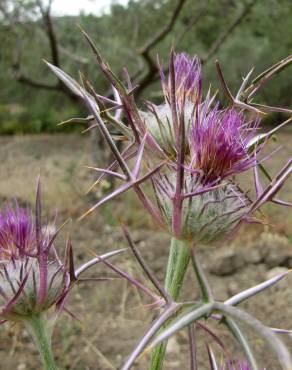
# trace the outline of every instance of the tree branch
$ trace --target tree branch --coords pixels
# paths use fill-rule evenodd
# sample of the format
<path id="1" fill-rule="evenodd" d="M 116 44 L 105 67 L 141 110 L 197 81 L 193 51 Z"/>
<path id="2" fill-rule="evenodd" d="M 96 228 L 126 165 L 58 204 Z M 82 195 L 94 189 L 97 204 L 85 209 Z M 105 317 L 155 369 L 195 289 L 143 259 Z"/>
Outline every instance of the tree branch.
<path id="1" fill-rule="evenodd" d="M 60 53 L 61 53 L 67 56 L 73 60 L 73 61 L 85 66 L 86 66 L 89 64 L 89 60 L 88 58 L 77 55 L 61 45 L 59 45 L 58 49 Z"/>
<path id="2" fill-rule="evenodd" d="M 171 19 L 170 19 L 168 24 L 161 30 L 141 48 L 140 53 L 142 55 L 149 53 L 150 50 L 161 41 L 166 37 L 173 28 L 178 17 L 184 5 L 187 0 L 179 0 L 176 7 L 173 12 Z"/>
<path id="3" fill-rule="evenodd" d="M 22 41 L 18 34 L 16 34 L 16 45 L 14 59 L 12 66 L 13 73 L 17 81 L 23 84 L 25 84 L 33 88 L 59 92 L 64 93 L 73 101 L 81 104 L 80 99 L 67 88 L 60 80 L 55 84 L 49 84 L 45 82 L 36 80 L 26 75 L 22 70 L 21 65 L 21 61 Z M 37 4 L 43 17 L 47 37 L 48 37 L 51 49 L 52 60 L 53 64 L 58 65 L 59 63 L 59 53 L 57 41 L 53 27 L 52 22 L 50 15 L 50 11 L 52 3 L 52 0 L 50 0 L 48 5 L 46 9 L 44 9 L 42 3 L 37 0 Z"/>
<path id="4" fill-rule="evenodd" d="M 20 82 L 34 88 L 52 91 L 56 91 L 65 92 L 68 97 L 75 101 L 76 101 L 76 97 L 59 81 L 55 85 L 48 84 L 44 82 L 33 79 L 24 74 L 21 68 L 21 40 L 18 34 L 16 42 L 16 47 L 14 61 L 12 66 L 15 78 Z M 41 1 L 42 0 L 37 0 L 36 4 L 38 7 L 42 16 L 43 21 L 46 35 L 48 39 L 51 51 L 52 63 L 57 66 L 60 66 L 59 58 L 58 41 L 54 30 L 50 12 L 53 0 L 50 0 L 46 8 L 45 9 Z"/>
<path id="5" fill-rule="evenodd" d="M 242 22 L 247 15 L 248 15 L 252 8 L 255 4 L 257 0 L 253 0 L 245 6 L 245 7 L 238 17 L 234 19 L 234 20 L 227 29 L 222 32 L 215 41 L 210 48 L 205 57 L 201 59 L 201 63 L 204 64 L 208 63 L 213 55 L 223 46 L 226 40 Z M 148 74 L 141 78 L 141 82 L 137 81 L 140 85 L 138 89 L 138 95 L 148 86 L 160 79 L 157 68 L 155 64 L 156 70 L 153 70 L 153 73 L 148 72 Z M 185 31 L 179 36 L 180 40 L 188 30 L 199 21 L 199 20 L 205 13 L 203 9 L 193 21 L 187 26 Z M 168 72 L 168 68 L 166 68 L 164 72 Z"/>
<path id="6" fill-rule="evenodd" d="M 56 91 L 61 90 L 59 83 L 58 83 L 54 85 L 47 84 L 47 83 L 35 80 L 27 76 L 22 72 L 21 67 L 21 40 L 19 36 L 17 36 L 15 53 L 14 57 L 14 61 L 12 65 L 12 69 L 15 77 L 20 83 L 26 84 L 32 87 L 37 88 L 49 90 L 54 90 Z"/>
<path id="7" fill-rule="evenodd" d="M 169 34 L 172 30 L 176 22 L 183 7 L 187 0 L 178 0 L 177 6 L 175 8 L 169 21 L 152 39 L 148 40 L 145 45 L 138 50 L 139 55 L 143 58 L 148 68 L 147 72 L 137 81 L 138 87 L 135 94 L 139 95 L 150 83 L 152 83 L 158 71 L 158 67 L 157 64 L 150 54 L 150 51 Z"/>
<path id="8" fill-rule="evenodd" d="M 207 53 L 207 55 L 202 59 L 202 63 L 207 63 L 211 58 L 220 48 L 226 40 L 231 33 L 235 30 L 249 13 L 255 4 L 257 0 L 253 0 L 244 7 L 244 8 L 237 18 L 234 19 L 234 20 L 225 31 L 222 32 L 212 45 Z"/>
<path id="9" fill-rule="evenodd" d="M 182 31 L 175 41 L 175 46 L 179 44 L 187 33 L 188 32 L 198 23 L 202 16 L 206 14 L 206 8 L 204 7 L 197 13 L 195 17 L 194 17 L 188 22 L 186 26 Z"/>
<path id="10" fill-rule="evenodd" d="M 53 1 L 51 0 L 50 0 L 48 5 L 46 9 L 45 10 L 40 0 L 37 2 L 41 13 L 45 28 L 47 37 L 49 41 L 52 59 L 52 62 L 55 66 L 60 67 L 59 55 L 58 44 L 57 38 L 55 33 L 51 17 L 51 6 Z"/>
<path id="11" fill-rule="evenodd" d="M 15 74 L 16 78 L 18 81 L 19 82 L 28 85 L 32 87 L 46 90 L 57 91 L 62 91 L 64 90 L 60 88 L 59 84 L 54 85 L 50 85 L 39 81 L 34 80 L 26 76 L 19 71 L 18 70 Z"/>

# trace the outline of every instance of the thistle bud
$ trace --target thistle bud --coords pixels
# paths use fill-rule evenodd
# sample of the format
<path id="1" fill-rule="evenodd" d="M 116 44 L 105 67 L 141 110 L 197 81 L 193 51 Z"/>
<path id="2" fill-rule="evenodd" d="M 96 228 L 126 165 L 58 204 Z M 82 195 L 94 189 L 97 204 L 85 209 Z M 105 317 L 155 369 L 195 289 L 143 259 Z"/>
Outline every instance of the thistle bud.
<path id="1" fill-rule="evenodd" d="M 196 103 L 199 99 L 200 101 L 202 86 L 201 69 L 201 65 L 198 57 L 196 56 L 191 59 L 188 54 L 184 53 L 171 53 L 171 58 L 173 58 L 173 76 L 170 72 L 167 79 L 165 78 L 163 71 L 161 71 L 161 76 L 162 86 L 166 100 L 170 101 L 171 92 L 173 83 L 171 79 L 175 79 L 175 95 L 178 107 L 185 101 Z"/>
<path id="2" fill-rule="evenodd" d="M 149 109 L 149 111 L 141 111 L 140 114 L 147 128 L 147 130 L 152 136 L 161 149 L 169 156 L 173 156 L 175 153 L 175 135 L 173 121 L 172 123 L 171 109 L 168 103 L 166 103 L 161 105 L 157 106 L 152 105 Z M 191 122 L 190 118 L 193 112 L 193 104 L 189 103 L 185 103 L 184 113 L 186 125 L 185 136 L 185 152 L 188 152 L 188 142 L 187 138 L 190 133 L 191 129 Z"/>
<path id="3" fill-rule="evenodd" d="M 3 319 L 8 320 L 16 321 L 39 314 L 44 311 L 57 304 L 64 294 L 67 288 L 67 273 L 65 268 L 56 256 L 51 250 L 53 247 L 53 241 L 56 235 L 51 235 L 45 231 L 45 227 L 38 230 L 38 222 L 34 223 L 33 216 L 29 210 L 21 208 L 17 206 L 13 208 L 8 205 L 0 215 L 0 301 L 1 309 L 0 313 Z"/>
<path id="4" fill-rule="evenodd" d="M 175 103 L 177 108 L 184 116 L 184 120 L 186 124 L 185 137 L 185 143 L 188 143 L 187 137 L 190 132 L 192 119 L 196 105 L 201 99 L 201 67 L 199 59 L 195 56 L 192 60 L 186 53 L 174 54 L 175 93 Z M 158 106 L 152 104 L 148 104 L 148 111 L 141 111 L 140 115 L 146 126 L 148 131 L 153 137 L 164 152 L 170 155 L 175 154 L 175 138 L 176 134 L 174 128 L 171 105 L 173 104 L 170 97 L 171 93 L 171 79 L 170 74 L 167 79 L 161 70 L 161 79 L 165 102 Z M 187 145 L 186 150 L 188 149 Z"/>
<path id="5" fill-rule="evenodd" d="M 233 229 L 239 222 L 250 205 L 250 201 L 239 188 L 239 187 L 231 182 L 227 182 L 218 188 L 207 190 L 201 193 L 200 189 L 202 189 L 196 177 L 192 176 L 187 176 L 185 180 L 184 189 L 184 194 L 192 194 L 192 196 L 184 198 L 180 212 L 181 226 L 179 235 L 175 235 L 178 239 L 190 240 L 196 243 L 202 243 L 206 244 L 221 238 Z M 172 196 L 169 196 L 171 190 L 175 185 L 175 176 L 168 176 L 167 180 L 168 184 L 168 190 L 166 191 L 156 184 L 156 192 L 159 207 L 163 216 L 169 232 L 173 233 L 172 225 L 175 217 Z"/>

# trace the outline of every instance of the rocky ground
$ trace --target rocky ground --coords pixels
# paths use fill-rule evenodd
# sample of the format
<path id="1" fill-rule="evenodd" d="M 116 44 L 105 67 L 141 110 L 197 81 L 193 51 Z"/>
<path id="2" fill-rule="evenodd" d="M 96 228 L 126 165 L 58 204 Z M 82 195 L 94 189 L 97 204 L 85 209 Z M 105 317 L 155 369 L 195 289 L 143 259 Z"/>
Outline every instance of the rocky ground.
<path id="1" fill-rule="evenodd" d="M 65 229 L 57 242 L 61 249 L 69 233 L 73 243 L 77 265 L 92 257 L 92 252 L 99 253 L 126 246 L 124 239 L 117 220 L 121 219 L 129 225 L 133 238 L 151 267 L 159 278 L 163 279 L 167 258 L 169 239 L 166 235 L 155 228 L 132 197 L 127 195 L 110 206 L 105 206 L 97 213 L 78 223 L 74 220 L 93 203 L 92 197 L 83 195 L 92 181 L 92 176 L 81 166 L 91 164 L 89 141 L 76 135 L 58 136 L 30 136 L 10 138 L 0 138 L 1 175 L 0 182 L 0 199 L 5 200 L 17 198 L 20 203 L 33 202 L 36 175 L 41 172 L 43 185 L 44 211 L 48 218 L 54 217 L 57 212 L 57 219 L 60 223 L 70 216 L 73 220 Z M 148 299 L 122 279 L 109 282 L 85 283 L 75 287 L 68 302 L 68 307 L 78 319 L 64 315 L 58 323 L 53 340 L 53 345 L 60 370 L 117 369 L 124 360 L 156 314 L 156 310 L 147 307 Z M 292 249 L 291 210 L 268 205 L 265 209 L 265 219 L 274 226 L 253 226 L 243 228 L 235 240 L 226 242 L 210 247 L 198 247 L 198 254 L 207 273 L 217 299 L 224 300 L 242 290 L 292 268 Z M 253 298 L 241 306 L 269 326 L 292 329 L 292 276 L 288 275 L 284 280 L 261 295 Z M 21 327 L 4 324 L 0 332 L 0 370 L 32 370 L 40 368 L 38 356 L 30 339 Z M 183 330 L 170 340 L 165 369 L 170 370 L 187 369 L 189 360 L 187 334 Z M 255 351 L 263 366 L 270 370 L 281 369 L 272 353 L 261 339 L 252 331 L 245 328 L 253 341 Z M 145 278 L 130 252 L 114 258 L 113 262 L 146 283 Z M 282 165 L 289 154 L 289 142 L 292 138 L 291 133 L 287 132 L 279 137 L 284 146 L 280 154 L 271 159 L 271 172 L 276 173 L 278 166 Z M 218 347 L 202 330 L 198 329 L 199 355 L 200 370 L 207 369 L 205 343 L 211 343 L 215 352 Z M 225 344 L 230 352 L 240 354 L 237 347 L 221 325 L 207 322 Z M 187 274 L 182 299 L 192 300 L 197 298 L 198 293 L 191 270 Z M 114 276 L 99 264 L 90 274 L 96 276 Z M 282 196 L 291 201 L 292 186 L 291 180 L 283 190 Z M 143 357 L 134 369 L 147 370 L 147 357 Z M 292 348 L 292 339 L 285 336 L 284 340 Z M 246 184 L 250 184 L 250 178 L 244 177 Z"/>

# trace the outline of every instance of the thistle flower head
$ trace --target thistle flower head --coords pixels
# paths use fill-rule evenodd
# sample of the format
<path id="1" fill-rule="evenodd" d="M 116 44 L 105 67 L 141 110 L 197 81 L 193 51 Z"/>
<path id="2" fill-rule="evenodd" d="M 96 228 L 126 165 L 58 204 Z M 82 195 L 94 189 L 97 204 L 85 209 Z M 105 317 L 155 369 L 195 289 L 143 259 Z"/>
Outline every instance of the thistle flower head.
<path id="1" fill-rule="evenodd" d="M 36 245 L 35 232 L 35 228 L 32 219 L 31 211 L 28 209 L 21 208 L 16 204 L 14 208 L 10 205 L 6 206 L 0 214 L 0 260 L 15 260 L 25 258 L 27 255 L 35 252 Z"/>
<path id="2" fill-rule="evenodd" d="M 0 214 L 0 315 L 6 320 L 16 321 L 42 312 L 57 304 L 62 298 L 67 290 L 69 281 L 65 267 L 60 261 L 55 252 L 53 244 L 56 234 L 52 235 L 46 232 L 45 228 L 41 229 L 39 222 L 39 215 L 35 221 L 30 210 L 21 208 L 16 203 L 15 207 L 8 205 Z"/>
<path id="3" fill-rule="evenodd" d="M 207 97 L 204 101 L 194 100 L 192 114 L 189 118 L 189 125 L 190 129 L 186 129 L 184 109 L 186 105 L 175 104 L 175 110 L 171 109 L 172 115 L 176 116 L 177 128 L 173 128 L 174 134 L 174 153 L 170 159 L 172 164 L 155 175 L 152 183 L 160 211 L 169 232 L 177 238 L 191 240 L 195 242 L 208 243 L 225 235 L 233 229 L 248 212 L 251 202 L 244 192 L 229 177 L 253 167 L 257 164 L 256 155 L 263 146 L 259 146 L 254 150 L 250 151 L 250 142 L 256 136 L 258 121 L 245 122 L 245 117 L 243 113 L 233 109 L 219 110 L 219 102 L 212 107 L 213 98 Z"/>
<path id="4" fill-rule="evenodd" d="M 175 95 L 178 102 L 182 102 L 186 100 L 194 103 L 195 102 L 200 99 L 201 95 L 202 86 L 201 69 L 200 59 L 196 56 L 192 58 L 186 53 L 180 53 L 178 54 L 174 53 L 173 58 L 174 56 L 173 62 L 174 74 L 170 73 L 169 74 L 167 79 L 161 69 L 161 76 L 162 86 L 166 100 L 170 101 L 171 91 L 174 87 L 175 90 Z M 174 79 L 174 85 L 172 79 Z"/>
<path id="5" fill-rule="evenodd" d="M 176 140 L 175 124 L 173 121 L 173 106 L 174 104 L 184 117 L 186 125 L 185 134 L 185 143 L 188 144 L 187 136 L 190 134 L 192 118 L 195 110 L 201 99 L 202 80 L 201 77 L 201 67 L 200 62 L 197 56 L 192 59 L 185 53 L 173 54 L 173 71 L 169 72 L 167 78 L 161 68 L 161 82 L 165 100 L 163 104 L 157 106 L 148 102 L 148 110 L 139 112 L 146 126 L 146 128 L 163 151 L 168 155 L 173 155 L 175 152 L 175 138 Z M 187 152 L 188 147 L 184 148 Z M 172 100 L 175 96 L 175 101 Z"/>
<path id="6" fill-rule="evenodd" d="M 182 193 L 186 195 L 182 201 L 176 212 L 174 200 L 175 195 L 176 177 L 174 173 L 153 178 L 153 186 L 156 193 L 157 202 L 165 223 L 167 230 L 177 238 L 191 241 L 197 243 L 202 243 L 206 244 L 224 236 L 237 225 L 249 207 L 251 202 L 239 187 L 235 184 L 231 182 L 226 182 L 218 187 L 203 187 L 198 176 L 189 174 L 185 176 L 182 189 Z M 177 229 L 175 229 L 176 220 L 179 220 Z"/>
<path id="7" fill-rule="evenodd" d="M 202 173 L 202 180 L 210 183 L 215 181 L 219 181 L 227 177 L 241 172 L 255 166 L 257 162 L 254 150 L 251 154 L 249 146 L 250 142 L 256 135 L 259 121 L 245 122 L 244 114 L 234 109 L 219 110 L 218 104 L 208 112 L 204 106 L 202 110 L 199 106 L 193 121 L 189 147 L 190 147 L 190 153 L 189 168 Z M 262 146 L 259 146 L 255 152 L 259 152 Z"/>
<path id="8" fill-rule="evenodd" d="M 192 59 L 185 54 L 170 53 L 169 72 L 167 78 L 161 71 L 162 88 L 165 100 L 159 107 L 149 102 L 147 112 L 140 112 L 133 97 L 135 89 L 127 75 L 127 87 L 115 77 L 94 46 L 88 35 L 86 35 L 101 70 L 118 92 L 128 123 L 127 131 L 122 123 L 116 121 L 116 125 L 132 143 L 122 152 L 119 151 L 97 108 L 100 99 L 91 86 L 86 92 L 81 86 L 76 90 L 91 112 L 117 160 L 107 169 L 94 168 L 102 173 L 99 180 L 108 175 L 116 177 L 124 183 L 120 187 L 102 199 L 85 214 L 88 214 L 104 203 L 132 188 L 138 196 L 146 210 L 150 213 L 156 223 L 166 229 L 177 238 L 204 242 L 215 239 L 232 231 L 243 222 L 259 222 L 252 216 L 264 203 L 269 201 L 286 205 L 291 205 L 274 197 L 291 173 L 292 159 L 287 163 L 272 180 L 268 174 L 270 182 L 265 188 L 261 185 L 258 170 L 258 166 L 267 175 L 258 156 L 268 138 L 291 120 L 288 120 L 266 134 L 257 135 L 259 120 L 248 122 L 245 117 L 245 110 L 258 114 L 263 112 L 254 107 L 250 99 L 258 89 L 259 85 L 250 93 L 252 86 L 246 87 L 252 71 L 247 75 L 234 99 L 226 84 L 217 62 L 218 76 L 233 107 L 221 110 L 220 105 L 208 91 L 206 98 L 202 97 L 201 67 L 197 56 Z M 248 198 L 234 180 L 234 176 L 249 169 L 253 169 L 256 196 L 254 200 Z M 50 66 L 60 79 L 72 88 L 72 79 L 57 68 Z M 153 198 L 148 197 L 141 188 L 142 183 L 150 179 L 153 186 Z M 129 166 L 128 160 L 136 157 L 136 163 L 132 171 Z M 147 171 L 145 175 L 141 174 L 143 160 Z M 122 108 L 116 101 L 110 101 L 113 107 Z M 261 106 L 266 112 L 274 108 Z M 74 94 L 78 84 L 74 82 Z M 257 77 L 262 82 L 263 74 Z M 240 101 L 244 96 L 249 97 L 244 101 Z M 115 122 L 114 118 L 109 118 L 110 122 Z"/>

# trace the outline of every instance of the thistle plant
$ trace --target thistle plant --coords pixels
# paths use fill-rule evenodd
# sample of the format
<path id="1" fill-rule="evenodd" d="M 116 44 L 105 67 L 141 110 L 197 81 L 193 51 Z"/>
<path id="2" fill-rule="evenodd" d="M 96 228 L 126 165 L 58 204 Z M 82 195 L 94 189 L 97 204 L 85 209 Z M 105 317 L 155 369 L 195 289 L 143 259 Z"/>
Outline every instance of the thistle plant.
<path id="1" fill-rule="evenodd" d="M 107 176 L 113 176 L 122 184 L 96 203 L 83 217 L 89 214 L 105 203 L 131 189 L 136 193 L 145 211 L 149 213 L 155 223 L 169 234 L 171 240 L 164 287 L 159 281 L 145 261 L 126 230 L 126 236 L 137 260 L 157 291 L 158 295 L 138 285 L 154 299 L 154 304 L 160 308 L 159 313 L 120 369 L 129 370 L 141 354 L 152 352 L 149 370 L 162 370 L 168 338 L 182 328 L 188 328 L 191 352 L 191 369 L 197 369 L 194 353 L 195 341 L 192 335 L 192 325 L 203 319 L 217 321 L 220 325 L 225 325 L 240 345 L 249 363 L 237 365 L 241 369 L 260 370 L 249 339 L 242 329 L 242 324 L 253 328 L 273 349 L 283 369 L 292 369 L 291 354 L 276 334 L 281 330 L 266 327 L 250 314 L 236 307 L 239 303 L 261 292 L 285 277 L 285 273 L 240 293 L 224 302 L 217 301 L 197 256 L 197 247 L 234 235 L 243 223 L 264 223 L 256 214 L 267 201 L 289 206 L 287 202 L 277 198 L 277 194 L 291 173 L 291 158 L 272 179 L 265 167 L 269 156 L 262 158 L 262 151 L 268 144 L 271 137 L 282 127 L 290 122 L 291 118 L 267 133 L 259 133 L 262 116 L 267 112 L 276 111 L 292 114 L 288 109 L 264 106 L 253 102 L 254 96 L 267 81 L 291 62 L 291 57 L 286 58 L 262 73 L 250 82 L 253 69 L 244 78 L 235 97 L 231 93 L 224 78 L 220 63 L 216 62 L 218 77 L 229 104 L 225 108 L 211 89 L 203 95 L 201 66 L 198 57 L 191 58 L 185 54 L 177 54 L 171 50 L 167 75 L 161 68 L 161 81 L 164 100 L 159 106 L 147 101 L 142 110 L 135 102 L 135 88 L 125 70 L 125 83 L 118 78 L 104 61 L 88 35 L 83 33 L 94 53 L 98 66 L 113 88 L 113 98 L 103 97 L 95 91 L 93 85 L 81 74 L 81 85 L 56 67 L 48 64 L 52 71 L 84 102 L 90 113 L 88 118 L 69 121 L 90 122 L 90 129 L 99 128 L 116 160 L 107 168 L 91 168 L 101 174 L 93 187 Z M 191 261 L 201 296 L 199 301 L 180 302 L 179 296 L 187 268 Z M 255 198 L 251 196 L 248 189 L 237 179 L 237 175 L 247 171 L 254 171 Z M 129 142 L 123 150 L 119 150 L 116 144 L 117 137 Z M 262 186 L 261 175 L 267 177 L 268 185 Z M 144 187 L 146 182 L 150 188 L 150 195 L 146 194 Z M 223 368 L 232 369 L 236 366 L 230 363 Z M 205 328 L 214 338 L 216 334 Z M 133 278 L 124 275 L 129 281 Z M 112 125 L 115 132 L 111 132 Z"/>
<path id="2" fill-rule="evenodd" d="M 15 206 L 7 205 L 0 215 L 0 289 L 1 317 L 3 321 L 18 322 L 22 323 L 32 335 L 39 350 L 45 369 L 56 369 L 51 348 L 51 332 L 55 319 L 62 307 L 70 285 L 70 279 L 68 270 L 58 257 L 54 244 L 58 231 L 51 232 L 48 226 L 42 226 L 41 221 L 40 186 L 38 186 L 35 216 L 34 218 L 29 208 L 20 208 L 16 202 Z M 54 312 L 48 319 L 47 314 L 52 308 Z"/>
<path id="3" fill-rule="evenodd" d="M 73 251 L 69 240 L 66 245 L 64 262 L 59 258 L 55 244 L 57 236 L 64 225 L 57 229 L 53 224 L 42 225 L 41 214 L 41 197 L 40 182 L 38 181 L 35 211 L 34 215 L 29 207 L 25 208 L 20 207 L 16 202 L 6 205 L 0 214 L 0 324 L 8 322 L 22 324 L 31 335 L 39 351 L 44 369 L 52 370 L 56 369 L 51 346 L 51 337 L 56 321 L 62 312 L 71 313 L 65 306 L 66 297 L 73 286 L 84 281 L 102 281 L 113 279 L 105 277 L 80 278 L 82 274 L 96 264 L 102 262 L 112 270 L 122 277 L 126 277 L 139 288 L 143 289 L 144 287 L 119 269 L 115 267 L 106 259 L 125 251 L 125 248 L 107 253 L 101 256 L 97 256 L 75 269 Z M 145 287 L 144 291 L 148 292 Z"/>

